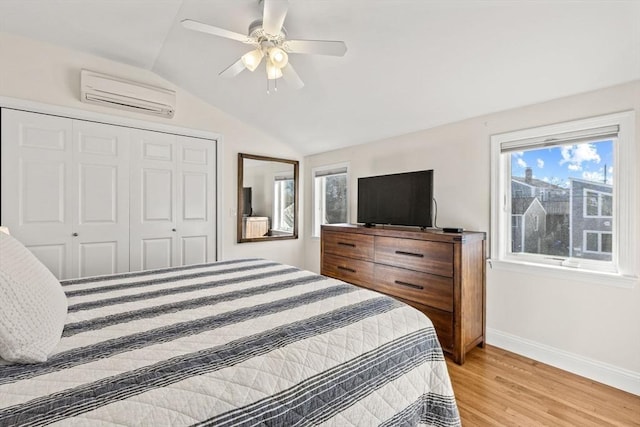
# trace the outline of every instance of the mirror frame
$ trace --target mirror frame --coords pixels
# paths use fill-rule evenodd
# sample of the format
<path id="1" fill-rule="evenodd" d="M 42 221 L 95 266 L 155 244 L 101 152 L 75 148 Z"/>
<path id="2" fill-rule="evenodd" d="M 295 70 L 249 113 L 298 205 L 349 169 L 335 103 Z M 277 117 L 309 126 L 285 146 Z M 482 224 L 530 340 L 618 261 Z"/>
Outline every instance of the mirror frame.
<path id="1" fill-rule="evenodd" d="M 238 153 L 238 168 L 237 191 L 237 209 L 236 213 L 237 223 L 237 243 L 256 242 L 280 240 L 297 239 L 298 235 L 299 211 L 299 161 L 244 153 Z M 270 236 L 254 238 L 242 238 L 242 224 L 243 220 L 242 212 L 244 211 L 243 188 L 244 164 L 244 159 L 248 159 L 272 162 L 277 162 L 292 165 L 294 170 L 294 223 L 292 235 L 276 236 Z"/>

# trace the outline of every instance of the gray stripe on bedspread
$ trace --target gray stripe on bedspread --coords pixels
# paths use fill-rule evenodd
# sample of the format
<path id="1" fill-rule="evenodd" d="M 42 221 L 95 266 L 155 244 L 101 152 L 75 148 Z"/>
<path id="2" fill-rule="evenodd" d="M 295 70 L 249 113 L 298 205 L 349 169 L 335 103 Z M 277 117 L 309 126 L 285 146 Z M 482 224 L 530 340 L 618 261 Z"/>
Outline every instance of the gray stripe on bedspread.
<path id="1" fill-rule="evenodd" d="M 316 424 L 323 422 L 385 385 L 426 362 L 444 360 L 433 328 L 425 328 L 396 339 L 300 383 L 289 389 L 265 398 L 244 407 L 233 410 L 195 425 L 196 426 L 246 426 L 260 424 L 290 426 Z"/>
<path id="2" fill-rule="evenodd" d="M 149 275 L 161 274 L 175 272 L 190 270 L 191 269 L 206 268 L 218 265 L 226 265 L 238 263 L 262 260 L 259 257 L 254 259 L 241 259 L 222 261 L 204 264 L 198 264 L 183 266 L 165 268 L 123 273 L 74 279 L 64 280 L 60 282 L 62 286 L 67 286 L 92 282 L 109 281 L 119 279 L 144 276 Z"/>
<path id="3" fill-rule="evenodd" d="M 379 427 L 412 426 L 420 424 L 442 427 L 456 427 L 460 426 L 460 419 L 456 401 L 454 396 L 444 396 L 430 392 L 422 395 L 418 399 L 406 408 L 381 424 Z"/>
<path id="4" fill-rule="evenodd" d="M 147 300 L 153 298 L 201 290 L 259 279 L 262 279 L 288 273 L 302 271 L 293 267 L 275 271 L 219 280 L 211 281 L 184 286 L 180 286 L 171 288 L 163 288 L 156 291 L 147 292 L 97 300 L 71 305 L 68 308 L 68 312 L 75 312 L 124 303 L 143 300 Z"/>
<path id="5" fill-rule="evenodd" d="M 152 389 L 168 386 L 188 378 L 222 369 L 286 346 L 294 342 L 331 331 L 405 305 L 388 297 L 379 297 L 341 308 L 230 342 L 223 345 L 176 357 L 148 366 L 29 401 L 23 404 L 11 406 L 0 411 L 0 425 L 19 423 L 23 425 L 44 425 L 52 423 L 96 409 L 116 401 L 124 400 Z"/>
<path id="6" fill-rule="evenodd" d="M 117 284 L 69 291 L 64 291 L 67 297 L 83 296 L 87 295 L 103 293 L 132 288 L 149 286 L 198 278 L 207 277 L 252 270 L 260 269 L 275 266 L 280 264 L 273 262 L 268 263 L 231 268 L 187 274 L 183 274 L 179 276 L 171 276 L 141 281 Z"/>
<path id="7" fill-rule="evenodd" d="M 250 288 L 198 298 L 192 299 L 135 310 L 125 312 L 79 322 L 66 324 L 63 331 L 62 337 L 69 337 L 86 331 L 99 329 L 117 324 L 148 318 L 156 317 L 164 314 L 207 306 L 212 306 L 224 302 L 281 290 L 295 286 L 328 279 L 326 277 L 313 274 L 306 277 L 298 278 L 276 282 L 272 284 Z"/>
<path id="8" fill-rule="evenodd" d="M 88 346 L 77 348 L 56 354 L 48 358 L 47 362 L 25 365 L 17 364 L 0 366 L 0 385 L 53 372 L 111 357 L 117 354 L 157 344 L 166 342 L 255 318 L 276 313 L 357 290 L 355 286 L 344 284 L 339 285 L 268 303 L 261 304 L 199 319 L 169 325 L 125 336 L 104 341 Z"/>

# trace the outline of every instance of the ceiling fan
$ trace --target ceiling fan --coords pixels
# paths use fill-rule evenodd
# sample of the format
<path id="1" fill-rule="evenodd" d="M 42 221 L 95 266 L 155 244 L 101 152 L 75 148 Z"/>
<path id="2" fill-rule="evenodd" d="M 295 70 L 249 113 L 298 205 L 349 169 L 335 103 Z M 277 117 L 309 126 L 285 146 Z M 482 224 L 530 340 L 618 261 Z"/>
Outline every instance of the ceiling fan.
<path id="1" fill-rule="evenodd" d="M 263 5 L 263 17 L 249 24 L 248 35 L 245 35 L 190 19 L 181 20 L 183 26 L 188 29 L 235 40 L 253 46 L 254 48 L 224 70 L 218 75 L 229 78 L 234 77 L 245 69 L 253 71 L 258 67 L 264 57 L 265 61 L 267 80 L 267 92 L 269 92 L 269 80 L 274 80 L 275 89 L 277 90 L 277 79 L 282 78 L 296 89 L 302 88 L 304 84 L 289 61 L 288 53 L 301 54 L 315 54 L 335 56 L 344 56 L 347 49 L 346 44 L 342 41 L 318 40 L 287 40 L 287 33 L 283 25 L 288 9 L 289 4 L 288 0 L 259 0 Z"/>

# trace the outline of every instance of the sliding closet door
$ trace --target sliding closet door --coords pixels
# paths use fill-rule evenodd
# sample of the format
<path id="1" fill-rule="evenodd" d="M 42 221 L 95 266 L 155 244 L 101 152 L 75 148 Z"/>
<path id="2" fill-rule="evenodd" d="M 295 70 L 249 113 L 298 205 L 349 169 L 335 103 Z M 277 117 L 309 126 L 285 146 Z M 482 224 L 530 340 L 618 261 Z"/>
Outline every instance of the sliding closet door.
<path id="1" fill-rule="evenodd" d="M 204 140 L 149 131 L 135 130 L 132 134 L 131 175 L 131 226 L 130 237 L 132 270 L 139 270 L 208 262 L 216 260 L 215 247 L 215 141 Z"/>
<path id="2" fill-rule="evenodd" d="M 121 127 L 82 121 L 73 121 L 73 164 L 72 187 L 76 193 L 71 199 L 75 218 L 72 237 L 73 277 L 83 277 L 129 271 L 129 129 Z"/>
<path id="3" fill-rule="evenodd" d="M 71 182 L 72 170 L 71 164 L 72 154 L 72 120 L 58 117 L 6 109 L 1 109 L 2 126 L 1 143 L 1 222 L 10 228 L 11 233 L 26 246 L 60 279 L 70 277 L 72 257 L 71 252 L 71 239 L 73 230 Z"/>

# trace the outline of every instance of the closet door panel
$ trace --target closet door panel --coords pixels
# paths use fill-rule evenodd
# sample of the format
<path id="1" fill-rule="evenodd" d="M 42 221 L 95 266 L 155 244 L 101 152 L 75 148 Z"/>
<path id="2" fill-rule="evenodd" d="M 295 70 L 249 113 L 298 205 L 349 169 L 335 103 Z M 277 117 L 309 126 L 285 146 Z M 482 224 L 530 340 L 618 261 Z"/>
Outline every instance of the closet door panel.
<path id="1" fill-rule="evenodd" d="M 174 251 L 174 238 L 172 236 L 165 238 L 145 238 L 142 240 L 141 269 L 143 270 L 169 267 L 173 265 Z"/>
<path id="2" fill-rule="evenodd" d="M 119 259 L 118 261 L 119 246 L 117 241 L 104 241 L 100 242 L 80 243 L 78 246 L 78 255 L 79 277 L 84 277 L 111 274 L 118 271 Z"/>
<path id="3" fill-rule="evenodd" d="M 129 129 L 116 126 L 80 121 L 73 121 L 74 145 L 74 161 L 73 188 L 75 192 L 74 203 L 74 213 L 75 217 L 72 244 L 74 275 L 79 277 L 118 273 L 129 271 Z"/>
<path id="4" fill-rule="evenodd" d="M 215 206 L 216 168 L 215 164 L 216 148 L 215 142 L 194 138 L 179 136 L 178 141 L 179 145 L 177 166 L 178 182 L 178 216 L 176 225 L 178 240 L 176 265 L 183 265 L 210 262 L 216 260 L 215 247 Z"/>
<path id="5" fill-rule="evenodd" d="M 200 264 L 208 262 L 207 256 L 208 254 L 208 236 L 204 235 L 200 236 L 194 236 L 182 237 L 180 240 L 181 245 L 180 250 L 183 265 Z"/>
<path id="6" fill-rule="evenodd" d="M 53 273 L 59 279 L 69 278 L 71 273 L 72 196 L 69 192 L 72 168 L 72 123 L 70 119 L 9 109 L 1 109 L 1 190 L 2 200 L 0 213 L 2 225 L 8 226 L 12 234 L 35 254 Z"/>
<path id="7" fill-rule="evenodd" d="M 157 132 L 134 130 L 131 133 L 131 180 L 130 184 L 131 198 L 130 228 L 131 270 L 137 270 L 175 266 L 176 250 L 176 174 L 175 169 L 176 147 L 176 136 Z"/>
<path id="8" fill-rule="evenodd" d="M 67 264 L 70 260 L 70 244 L 64 243 L 52 244 L 25 245 L 53 274 L 56 277 L 60 279 L 66 278 L 68 269 Z"/>
<path id="9" fill-rule="evenodd" d="M 26 225 L 64 224 L 67 219 L 69 212 L 65 207 L 67 179 L 67 166 L 64 159 L 49 161 L 36 160 L 37 155 L 26 153 L 19 160 L 19 223 Z"/>
<path id="10" fill-rule="evenodd" d="M 208 173 L 187 172 L 183 172 L 182 177 L 182 207 L 181 218 L 183 222 L 188 221 L 208 221 L 209 214 L 208 209 L 208 177 Z"/>
<path id="11" fill-rule="evenodd" d="M 144 168 L 141 172 L 142 174 L 141 192 L 143 197 L 142 204 L 142 223 L 146 224 L 159 223 L 174 224 L 174 196 L 173 192 L 174 184 L 174 174 L 173 170 L 163 169 Z"/>

